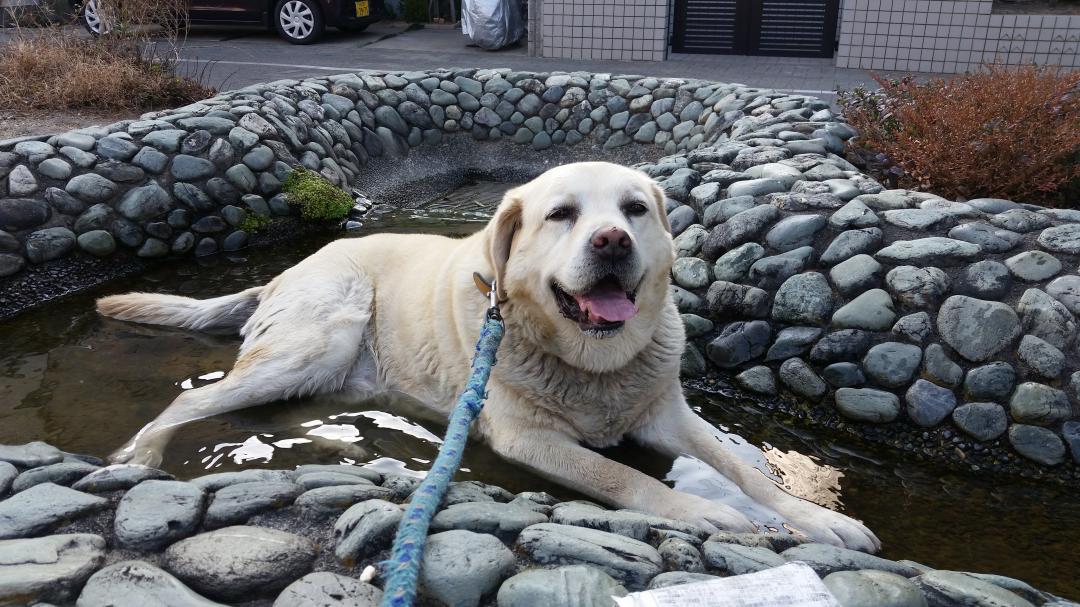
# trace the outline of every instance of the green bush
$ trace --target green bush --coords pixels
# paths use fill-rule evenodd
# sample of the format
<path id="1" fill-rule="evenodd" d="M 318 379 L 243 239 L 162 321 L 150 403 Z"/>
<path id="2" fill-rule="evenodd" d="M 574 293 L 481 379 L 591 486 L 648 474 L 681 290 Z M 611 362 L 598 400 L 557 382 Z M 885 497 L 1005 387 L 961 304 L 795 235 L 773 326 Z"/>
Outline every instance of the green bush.
<path id="1" fill-rule="evenodd" d="M 348 193 L 333 185 L 318 174 L 299 166 L 293 169 L 282 184 L 282 190 L 287 196 L 288 203 L 299 207 L 302 218 L 308 220 L 337 220 L 346 217 L 354 202 Z"/>

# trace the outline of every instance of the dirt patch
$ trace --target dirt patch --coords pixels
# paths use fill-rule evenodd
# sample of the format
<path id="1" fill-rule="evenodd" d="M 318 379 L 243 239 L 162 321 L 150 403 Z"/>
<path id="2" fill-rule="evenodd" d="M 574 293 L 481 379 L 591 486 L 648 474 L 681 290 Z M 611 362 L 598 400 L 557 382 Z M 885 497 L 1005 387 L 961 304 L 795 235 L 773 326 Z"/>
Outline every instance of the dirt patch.
<path id="1" fill-rule="evenodd" d="M 1073 15 L 1080 14 L 1080 0 L 1027 0 L 1011 1 L 995 0 L 993 4 L 992 13 L 999 14 L 1046 15 Z"/>
<path id="2" fill-rule="evenodd" d="M 67 110 L 46 110 L 34 112 L 13 112 L 0 109 L 0 140 L 33 135 L 43 135 L 60 133 L 79 128 L 90 126 L 104 126 L 121 120 L 138 118 L 141 112 L 117 110 L 113 111 L 101 110 L 85 110 L 81 111 Z"/>

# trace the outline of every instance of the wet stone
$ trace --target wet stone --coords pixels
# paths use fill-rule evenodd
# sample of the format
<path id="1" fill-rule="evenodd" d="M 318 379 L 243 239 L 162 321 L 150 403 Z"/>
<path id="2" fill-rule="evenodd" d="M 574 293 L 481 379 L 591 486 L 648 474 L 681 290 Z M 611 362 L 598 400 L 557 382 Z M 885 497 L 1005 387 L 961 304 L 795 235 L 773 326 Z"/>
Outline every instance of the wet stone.
<path id="1" fill-rule="evenodd" d="M 1065 460 L 1066 448 L 1060 437 L 1050 429 L 1015 422 L 1008 430 L 1008 438 L 1010 443 L 1016 451 L 1026 458 L 1041 464 L 1048 466 L 1058 465 Z"/>
<path id="2" fill-rule="evenodd" d="M 822 371 L 822 377 L 830 384 L 836 388 L 855 387 L 859 387 L 865 384 L 865 378 L 858 364 L 850 362 L 840 362 L 828 365 Z"/>
<path id="3" fill-rule="evenodd" d="M 133 560 L 116 563 L 102 569 L 89 578 L 78 599 L 78 606 L 83 607 L 142 607 L 150 605 L 162 606 L 221 607 L 220 603 L 214 602 L 199 595 L 168 573 L 144 561 Z"/>
<path id="4" fill-rule="evenodd" d="M 246 526 L 234 526 L 197 535 L 174 544 L 165 551 L 162 561 L 163 567 L 197 592 L 211 598 L 230 601 L 249 600 L 254 597 L 272 595 L 311 570 L 316 556 L 316 547 L 310 540 L 293 534 L 275 530 Z"/>
<path id="5" fill-rule="evenodd" d="M 18 469 L 8 462 L 0 462 L 0 499 L 6 496 L 14 480 L 19 474 Z"/>
<path id="6" fill-rule="evenodd" d="M 835 393 L 835 402 L 838 410 L 843 416 L 856 421 L 878 423 L 885 423 L 893 421 L 900 414 L 900 399 L 894 393 L 868 388 L 840 388 Z"/>
<path id="7" fill-rule="evenodd" d="M 922 592 L 927 599 L 927 603 L 933 607 L 948 605 L 1008 607 L 1033 607 L 1032 603 L 1007 590 L 968 574 L 950 571 L 937 570 L 925 573 L 911 580 Z"/>
<path id="8" fill-rule="evenodd" d="M 548 569 L 528 569 L 506 580 L 498 590 L 497 603 L 499 607 L 532 607 L 541 605 L 552 607 L 605 607 L 611 604 L 611 596 L 621 597 L 627 594 L 626 589 L 609 575 L 594 567 L 583 565 L 572 565 Z"/>
<path id="9" fill-rule="evenodd" d="M 192 484 L 178 481 L 158 480 L 147 480 L 137 485 L 126 493 L 117 506 L 114 531 L 119 544 L 125 547 L 146 551 L 158 549 L 176 540 L 192 534 L 201 520 L 207 497 L 203 490 Z"/>
<path id="10" fill-rule="evenodd" d="M 1042 251 L 1034 250 L 1024 252 L 1006 259 L 1004 263 L 1008 268 L 1018 279 L 1030 282 L 1036 282 L 1045 280 L 1059 273 L 1062 268 L 1061 262 L 1053 256 Z"/>
<path id="11" fill-rule="evenodd" d="M 172 475 L 161 470 L 141 465 L 131 464 L 115 464 L 94 471 L 75 482 L 71 487 L 77 490 L 92 493 L 99 493 L 129 489 L 146 480 L 173 480 Z"/>
<path id="12" fill-rule="evenodd" d="M 649 583 L 648 588 L 650 590 L 691 583 L 709 581 L 720 579 L 720 577 L 708 574 L 677 571 L 672 571 L 659 574 Z M 603 603 L 604 607 L 606 607 L 607 603 Z M 602 607 L 598 604 L 597 607 Z"/>
<path id="13" fill-rule="evenodd" d="M 502 580 L 513 568 L 515 561 L 513 553 L 494 536 L 462 530 L 451 530 L 429 536 L 424 551 L 419 578 L 420 587 L 427 593 L 444 604 L 465 606 L 479 605 L 482 597 L 496 590 Z"/>
<path id="14" fill-rule="evenodd" d="M 952 411 L 952 419 L 954 424 L 970 437 L 980 441 L 988 441 L 996 439 L 1006 431 L 1008 424 L 1008 419 L 1004 408 L 996 403 L 978 402 L 961 405 Z"/>
<path id="15" fill-rule="evenodd" d="M 16 538 L 37 535 L 67 521 L 77 519 L 105 508 L 108 504 L 108 500 L 50 483 L 42 483 L 31 487 L 0 502 L 0 539 Z"/>
<path id="16" fill-rule="evenodd" d="M 955 290 L 960 294 L 982 299 L 994 300 L 1002 298 L 1009 290 L 1012 285 L 1012 277 L 1007 266 L 997 261 L 985 260 L 967 266 L 961 272 Z"/>
<path id="17" fill-rule="evenodd" d="M 224 487 L 241 483 L 263 481 L 286 481 L 291 479 L 288 471 L 276 470 L 248 469 L 235 472 L 214 473 L 192 479 L 188 482 L 199 487 L 208 492 L 215 492 Z"/>
<path id="18" fill-rule="evenodd" d="M 206 528 L 215 528 L 243 523 L 256 514 L 272 509 L 288 506 L 303 490 L 294 483 L 282 481 L 258 481 L 223 487 L 214 494 L 205 515 L 203 523 Z"/>
<path id="19" fill-rule="evenodd" d="M 937 425 L 952 413 L 956 406 L 956 398 L 954 393 L 950 390 L 923 379 L 917 379 L 907 391 L 905 395 L 906 409 L 909 418 L 918 425 L 924 427 L 932 427 Z"/>
<path id="20" fill-rule="evenodd" d="M 871 570 L 863 571 L 841 571 L 830 574 L 824 578 L 823 582 L 842 607 L 927 607 L 927 601 L 917 586 L 906 578 L 893 573 Z"/>
<path id="21" fill-rule="evenodd" d="M 55 227 L 35 231 L 26 238 L 25 246 L 27 259 L 32 263 L 39 264 L 64 256 L 73 250 L 76 245 L 76 234 L 69 229 L 61 227 Z"/>
<path id="22" fill-rule="evenodd" d="M 59 463 L 63 460 L 63 453 L 58 449 L 46 443 L 38 441 L 34 441 L 21 445 L 0 445 L 0 461 L 7 462 L 19 468 L 30 468 Z"/>
<path id="23" fill-rule="evenodd" d="M 751 368 L 737 375 L 734 379 L 735 383 L 742 388 L 758 394 L 770 395 L 774 395 L 778 393 L 776 382 L 771 369 L 763 365 L 759 365 Z"/>
<path id="24" fill-rule="evenodd" d="M 994 362 L 989 364 L 971 369 L 967 374 L 964 381 L 964 391 L 967 397 L 974 400 L 988 400 L 1003 401 L 1012 394 L 1016 379 L 1016 372 L 1008 362 Z"/>
<path id="25" fill-rule="evenodd" d="M 99 469 L 99 467 L 83 462 L 61 462 L 27 470 L 18 475 L 11 486 L 12 492 L 19 492 L 42 483 L 52 483 L 63 486 L 69 486 L 89 474 Z"/>
<path id="26" fill-rule="evenodd" d="M 387 547 L 391 541 L 403 514 L 402 507 L 384 500 L 372 499 L 353 505 L 340 516 L 334 525 L 335 555 L 340 562 L 350 565 Z"/>
<path id="27" fill-rule="evenodd" d="M 799 358 L 791 358 L 782 363 L 779 369 L 779 376 L 781 381 L 787 388 L 800 397 L 812 400 L 818 400 L 826 394 L 828 387 L 824 381 L 814 372 L 812 368 Z"/>
<path id="28" fill-rule="evenodd" d="M 106 544 L 101 536 L 89 534 L 64 534 L 32 539 L 21 539 L 0 541 L 0 605 L 42 605 L 48 602 L 71 604 L 83 584 L 104 561 Z"/>
<path id="29" fill-rule="evenodd" d="M 706 564 L 726 575 L 740 575 L 761 571 L 786 564 L 785 558 L 766 548 L 742 546 L 735 544 L 727 544 L 714 541 L 708 541 L 703 544 L 702 550 Z"/>
<path id="30" fill-rule="evenodd" d="M 452 505 L 438 513 L 432 520 L 431 527 L 433 531 L 443 531 L 453 529 L 460 529 L 493 535 L 506 542 L 513 542 L 522 530 L 531 525 L 548 521 L 544 515 L 523 507 L 493 502 L 472 502 Z M 569 524 L 578 524 L 569 520 L 558 520 L 557 522 Z"/>
<path id="31" fill-rule="evenodd" d="M 311 514 L 319 516 L 333 515 L 342 512 L 352 505 L 364 501 L 372 499 L 389 499 L 391 493 L 389 489 L 371 484 L 346 484 L 348 485 L 327 486 L 309 490 L 300 495 L 296 500 L 296 505 Z"/>
<path id="32" fill-rule="evenodd" d="M 839 571 L 864 570 L 868 569 L 889 572 L 905 577 L 912 577 L 917 573 L 911 567 L 889 560 L 853 550 L 829 545 L 814 543 L 807 543 L 782 551 L 781 556 L 787 561 L 801 561 L 807 563 L 820 577 Z"/>
<path id="33" fill-rule="evenodd" d="M 1080 421 L 1070 421 L 1063 424 L 1062 431 L 1062 435 L 1074 461 L 1080 464 Z"/>
<path id="34" fill-rule="evenodd" d="M 957 295 L 949 298 L 944 302 L 939 311 L 937 321 L 938 330 L 944 341 L 965 359 L 975 362 L 985 361 L 1003 349 L 1010 346 L 1020 334 L 1020 321 L 1015 312 L 1005 304 Z"/>
<path id="35" fill-rule="evenodd" d="M 662 570 L 663 562 L 658 552 L 647 544 L 622 536 L 591 529 L 547 523 L 542 523 L 525 529 L 518 538 L 517 546 L 539 564 L 548 565 L 584 564 L 596 567 L 633 589 L 643 588 L 648 581 Z"/>
<path id="36" fill-rule="evenodd" d="M 373 585 L 342 575 L 324 571 L 309 574 L 292 583 L 284 589 L 274 602 L 273 607 L 377 607 L 382 599 L 382 591 Z"/>

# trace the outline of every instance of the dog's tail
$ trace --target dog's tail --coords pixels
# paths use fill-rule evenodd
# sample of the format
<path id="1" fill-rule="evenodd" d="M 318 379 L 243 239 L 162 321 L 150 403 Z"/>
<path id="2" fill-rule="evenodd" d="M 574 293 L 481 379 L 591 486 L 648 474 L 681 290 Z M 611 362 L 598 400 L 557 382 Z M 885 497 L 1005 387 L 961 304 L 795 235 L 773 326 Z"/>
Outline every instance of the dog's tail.
<path id="1" fill-rule="evenodd" d="M 203 300 L 165 294 L 133 293 L 105 297 L 97 300 L 97 310 L 103 315 L 122 320 L 190 329 L 218 333 L 237 333 L 258 306 L 260 293 L 264 287 L 259 286 L 226 296 Z"/>

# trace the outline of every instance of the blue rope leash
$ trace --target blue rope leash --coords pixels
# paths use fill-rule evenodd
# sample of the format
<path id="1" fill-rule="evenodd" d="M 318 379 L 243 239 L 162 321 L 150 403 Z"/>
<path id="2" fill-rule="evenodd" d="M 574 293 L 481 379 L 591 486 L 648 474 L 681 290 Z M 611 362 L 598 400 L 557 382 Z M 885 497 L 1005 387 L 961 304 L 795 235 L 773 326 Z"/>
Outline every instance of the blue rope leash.
<path id="1" fill-rule="evenodd" d="M 387 577 L 381 607 L 412 607 L 416 596 L 419 570 L 430 522 L 443 498 L 452 478 L 460 466 L 471 423 L 480 414 L 485 396 L 485 388 L 496 359 L 495 355 L 504 332 L 504 326 L 496 307 L 489 310 L 478 341 L 472 364 L 470 378 L 451 415 L 445 439 L 429 473 L 414 493 L 399 525 L 393 545 L 391 559 L 380 564 Z"/>

